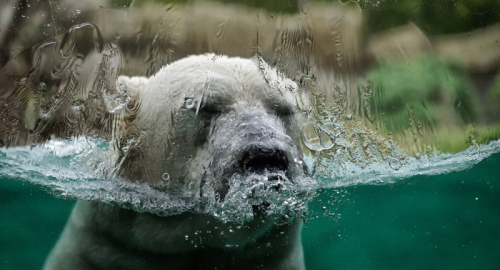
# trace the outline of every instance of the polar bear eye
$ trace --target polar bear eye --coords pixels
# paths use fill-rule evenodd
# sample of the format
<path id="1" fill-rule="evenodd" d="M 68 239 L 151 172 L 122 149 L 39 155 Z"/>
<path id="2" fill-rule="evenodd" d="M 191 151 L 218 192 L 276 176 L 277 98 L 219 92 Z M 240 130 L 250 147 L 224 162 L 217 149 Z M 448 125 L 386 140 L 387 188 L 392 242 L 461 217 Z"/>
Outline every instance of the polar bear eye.
<path id="1" fill-rule="evenodd" d="M 276 115 L 280 117 L 284 117 L 291 116 L 295 114 L 295 108 L 289 104 L 283 103 L 277 103 L 275 104 L 274 105 L 274 110 Z"/>
<path id="2" fill-rule="evenodd" d="M 211 103 L 205 103 L 207 104 L 203 104 L 200 110 L 202 113 L 211 114 L 211 115 L 215 114 L 219 114 L 222 112 L 222 108 L 217 104 Z"/>
<path id="3" fill-rule="evenodd" d="M 220 114 L 221 113 L 227 111 L 228 105 L 232 104 L 231 103 L 231 99 L 226 97 L 226 98 L 221 97 L 217 96 L 211 96 L 203 99 L 203 102 L 200 107 L 200 112 L 212 115 Z"/>

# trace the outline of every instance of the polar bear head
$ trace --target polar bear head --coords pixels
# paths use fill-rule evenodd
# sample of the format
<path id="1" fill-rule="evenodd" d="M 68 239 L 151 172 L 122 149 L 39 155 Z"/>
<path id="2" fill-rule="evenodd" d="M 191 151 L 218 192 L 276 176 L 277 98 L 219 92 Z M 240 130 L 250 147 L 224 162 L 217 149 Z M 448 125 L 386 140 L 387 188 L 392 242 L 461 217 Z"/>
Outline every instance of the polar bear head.
<path id="1" fill-rule="evenodd" d="M 269 186 L 278 191 L 284 184 L 299 181 L 304 174 L 300 136 L 298 129 L 301 119 L 300 106 L 307 106 L 307 98 L 294 82 L 286 78 L 257 57 L 253 59 L 230 58 L 208 54 L 188 57 L 166 66 L 150 78 L 122 76 L 118 78 L 118 87 L 127 88 L 131 98 L 122 122 L 116 160 L 118 174 L 132 180 L 167 189 L 171 192 L 189 193 L 195 196 L 211 196 L 222 201 L 230 187 L 242 181 L 247 181 L 252 185 L 252 176 L 261 176 L 269 181 Z"/>

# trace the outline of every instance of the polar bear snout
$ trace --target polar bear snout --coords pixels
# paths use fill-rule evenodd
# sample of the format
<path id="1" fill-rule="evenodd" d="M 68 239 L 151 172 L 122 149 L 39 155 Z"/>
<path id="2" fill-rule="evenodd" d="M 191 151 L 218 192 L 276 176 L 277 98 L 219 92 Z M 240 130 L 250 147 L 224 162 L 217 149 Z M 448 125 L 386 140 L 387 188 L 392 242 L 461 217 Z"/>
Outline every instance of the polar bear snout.
<path id="1" fill-rule="evenodd" d="M 243 173 L 262 173 L 265 171 L 273 172 L 278 171 L 285 171 L 288 169 L 289 163 L 287 156 L 284 150 L 277 147 L 272 148 L 266 147 L 261 147 L 253 145 L 244 150 L 239 160 L 239 166 Z"/>

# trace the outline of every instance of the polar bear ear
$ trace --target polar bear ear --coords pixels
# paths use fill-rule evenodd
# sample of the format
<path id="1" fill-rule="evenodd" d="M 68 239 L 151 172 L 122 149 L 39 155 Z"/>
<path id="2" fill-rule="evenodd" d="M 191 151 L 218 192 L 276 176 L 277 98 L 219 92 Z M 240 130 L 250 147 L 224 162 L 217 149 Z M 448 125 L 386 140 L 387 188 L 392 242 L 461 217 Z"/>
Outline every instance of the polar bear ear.
<path id="1" fill-rule="evenodd" d="M 122 123 L 125 124 L 125 128 L 129 127 L 135 119 L 140 109 L 140 96 L 147 84 L 149 79 L 145 77 L 137 77 L 119 76 L 116 83 L 118 89 L 129 97 L 124 111 L 122 119 Z"/>

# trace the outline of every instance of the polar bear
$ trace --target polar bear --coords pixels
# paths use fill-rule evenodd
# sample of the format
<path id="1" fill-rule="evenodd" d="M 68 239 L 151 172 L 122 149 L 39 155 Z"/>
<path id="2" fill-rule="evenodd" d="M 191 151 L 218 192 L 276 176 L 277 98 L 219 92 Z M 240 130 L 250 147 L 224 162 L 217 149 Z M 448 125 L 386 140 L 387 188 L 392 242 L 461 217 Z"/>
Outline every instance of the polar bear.
<path id="1" fill-rule="evenodd" d="M 303 115 L 298 112 L 298 104 L 307 105 L 307 98 L 294 82 L 285 78 L 257 57 L 253 59 L 232 58 L 210 54 L 185 58 L 164 67 L 150 78 L 120 76 L 117 81 L 117 87 L 126 88 L 130 96 L 125 113 L 121 119 L 118 139 L 120 143 L 113 155 L 116 163 L 116 173 L 129 180 L 160 188 L 166 192 L 186 192 L 195 196 L 214 196 L 218 202 L 224 200 L 235 176 L 268 173 L 270 183 L 302 181 L 307 170 L 301 161 L 303 153 L 298 127 Z M 254 218 L 232 233 L 210 234 L 216 227 L 221 231 L 231 231 L 232 224 L 221 221 L 212 216 L 186 212 L 178 215 L 163 217 L 148 213 L 142 213 L 95 201 L 78 201 L 60 238 L 44 265 L 44 270 L 67 269 L 258 269 L 304 269 L 303 252 L 301 244 L 301 220 L 297 218 L 284 225 L 276 225 L 277 219 L 265 215 L 266 203 L 247 206 L 253 208 Z M 196 246 L 185 238 L 194 232 L 203 240 Z M 275 192 L 279 193 L 280 185 L 273 185 Z M 165 185 L 166 172 L 169 179 Z"/>

